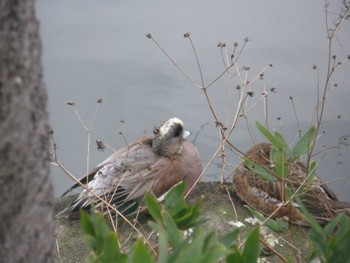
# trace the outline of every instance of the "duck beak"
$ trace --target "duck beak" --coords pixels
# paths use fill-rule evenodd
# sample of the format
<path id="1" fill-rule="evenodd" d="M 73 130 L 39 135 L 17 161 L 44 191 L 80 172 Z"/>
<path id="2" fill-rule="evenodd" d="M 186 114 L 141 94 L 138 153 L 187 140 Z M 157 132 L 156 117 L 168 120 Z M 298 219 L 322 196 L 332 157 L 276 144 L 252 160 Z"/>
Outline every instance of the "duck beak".
<path id="1" fill-rule="evenodd" d="M 183 132 L 183 137 L 184 139 L 190 136 L 191 134 L 191 132 L 186 130 Z"/>

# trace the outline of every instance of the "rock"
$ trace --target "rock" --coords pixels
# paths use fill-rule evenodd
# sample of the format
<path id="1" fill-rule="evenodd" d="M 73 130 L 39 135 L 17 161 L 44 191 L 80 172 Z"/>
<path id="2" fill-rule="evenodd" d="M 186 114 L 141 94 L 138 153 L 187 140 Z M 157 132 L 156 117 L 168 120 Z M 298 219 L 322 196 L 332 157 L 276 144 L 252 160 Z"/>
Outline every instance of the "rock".
<path id="1" fill-rule="evenodd" d="M 194 203 L 204 197 L 201 207 L 201 216 L 207 220 L 204 224 L 205 228 L 209 229 L 216 228 L 219 236 L 229 232 L 233 229 L 238 227 L 241 229 L 239 238 L 239 242 L 244 241 L 247 234 L 257 221 L 252 219 L 252 216 L 235 195 L 231 184 L 224 184 L 222 185 L 218 182 L 200 182 L 194 189 L 187 199 L 189 203 Z M 293 262 L 304 262 L 307 254 L 310 249 L 308 238 L 309 229 L 294 225 L 290 225 L 287 231 L 280 233 L 275 233 L 263 225 L 260 230 L 261 234 L 261 239 L 276 252 L 264 247 L 261 254 L 260 262 L 282 262 L 280 258 L 275 254 L 278 253 L 286 259 L 290 257 Z M 71 262 L 85 262 L 88 253 L 83 236 L 79 220 L 60 219 L 56 221 L 57 242 L 58 254 L 58 262 L 68 263 Z M 123 249 L 127 251 L 128 244 L 133 243 L 139 235 L 132 227 L 121 220 L 117 222 L 118 233 Z M 133 222 L 142 234 L 146 236 L 151 232 L 146 222 L 152 218 L 147 215 L 141 215 L 137 223 Z M 77 195 L 55 200 L 55 213 L 57 213 L 70 203 Z M 149 241 L 152 245 L 156 242 L 156 238 L 153 234 Z M 113 228 L 111 223 L 111 230 Z"/>

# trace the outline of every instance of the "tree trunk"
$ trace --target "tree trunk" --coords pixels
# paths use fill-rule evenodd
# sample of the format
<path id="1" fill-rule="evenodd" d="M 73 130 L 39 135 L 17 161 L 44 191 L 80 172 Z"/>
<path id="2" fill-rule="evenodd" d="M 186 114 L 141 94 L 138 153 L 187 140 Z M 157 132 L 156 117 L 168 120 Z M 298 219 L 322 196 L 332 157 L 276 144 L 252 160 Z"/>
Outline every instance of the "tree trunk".
<path id="1" fill-rule="evenodd" d="M 35 15 L 35 5 L 34 0 L 0 0 L 0 262 L 54 262 L 54 226 L 52 212 L 52 187 L 49 175 L 48 150 L 49 141 L 48 116 L 46 109 L 47 96 L 42 81 L 42 66 L 40 58 L 41 52 L 39 33 L 39 25 Z"/>

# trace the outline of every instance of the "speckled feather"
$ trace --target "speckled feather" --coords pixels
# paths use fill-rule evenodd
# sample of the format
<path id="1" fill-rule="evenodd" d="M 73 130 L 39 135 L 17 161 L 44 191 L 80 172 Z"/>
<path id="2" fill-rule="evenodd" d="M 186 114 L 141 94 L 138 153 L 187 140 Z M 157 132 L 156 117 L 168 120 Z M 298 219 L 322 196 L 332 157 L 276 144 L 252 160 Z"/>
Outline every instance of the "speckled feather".
<path id="1" fill-rule="evenodd" d="M 233 185 L 237 195 L 244 201 L 257 210 L 266 215 L 274 213 L 274 217 L 284 218 L 293 223 L 298 224 L 305 225 L 306 223 L 301 213 L 297 204 L 293 203 L 284 204 L 282 181 L 280 180 L 273 182 L 265 180 L 248 169 L 241 163 L 233 173 Z M 345 211 L 350 216 L 350 203 L 342 202 L 338 200 L 334 192 L 316 175 L 310 186 L 304 186 L 301 200 L 306 207 L 316 218 L 320 223 L 324 223 L 341 211 Z M 300 161 L 289 161 L 288 165 L 289 169 L 288 177 L 283 182 L 290 187 L 292 191 L 296 191 L 306 178 L 307 172 L 307 168 L 305 163 Z M 269 160 L 270 152 L 272 145 L 266 143 L 262 143 L 254 146 L 246 153 L 246 157 L 261 165 L 273 174 L 275 171 Z M 278 207 L 279 209 L 275 212 Z"/>

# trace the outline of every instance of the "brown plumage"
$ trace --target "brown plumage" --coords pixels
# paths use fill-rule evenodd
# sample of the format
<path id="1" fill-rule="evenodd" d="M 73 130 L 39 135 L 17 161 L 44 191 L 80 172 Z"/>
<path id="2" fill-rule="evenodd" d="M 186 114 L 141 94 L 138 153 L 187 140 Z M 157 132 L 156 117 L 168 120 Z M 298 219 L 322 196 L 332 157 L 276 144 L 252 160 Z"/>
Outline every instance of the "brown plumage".
<path id="1" fill-rule="evenodd" d="M 198 178 L 202 171 L 200 156 L 192 143 L 183 139 L 184 135 L 183 122 L 177 118 L 173 118 L 154 129 L 154 136 L 149 136 L 143 137 L 116 152 L 95 168 L 86 176 L 79 181 L 85 184 L 90 191 L 84 189 L 75 201 L 57 215 L 56 218 L 75 218 L 79 216 L 79 209 L 89 209 L 93 202 L 96 208 L 106 213 L 108 212 L 104 204 L 94 196 L 91 192 L 105 200 L 124 215 L 130 215 L 135 214 L 138 210 L 145 211 L 144 202 L 144 194 L 153 192 L 155 196 L 159 198 L 163 195 L 172 187 L 181 181 L 185 182 L 187 192 Z M 65 192 L 64 195 L 80 185 L 77 183 Z"/>
<path id="2" fill-rule="evenodd" d="M 290 202 L 286 204 L 283 183 L 289 186 L 294 193 L 304 181 L 307 175 L 307 167 L 305 163 L 300 161 L 289 161 L 288 163 L 289 172 L 285 180 L 278 179 L 274 182 L 265 180 L 251 171 L 242 163 L 239 165 L 233 173 L 233 186 L 238 196 L 245 202 L 255 209 L 268 216 L 272 214 L 276 218 L 283 218 L 294 224 L 307 225 L 299 209 L 299 206 L 295 203 Z M 350 216 L 350 203 L 339 201 L 334 192 L 324 183 L 316 175 L 310 185 L 303 186 L 302 194 L 300 197 L 302 202 L 309 211 L 322 225 L 334 217 L 338 213 L 343 211 Z M 272 174 L 276 173 L 273 165 L 270 161 L 270 152 L 273 145 L 266 143 L 261 143 L 253 146 L 245 155 L 246 158 L 262 166 Z"/>

